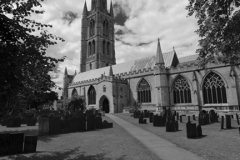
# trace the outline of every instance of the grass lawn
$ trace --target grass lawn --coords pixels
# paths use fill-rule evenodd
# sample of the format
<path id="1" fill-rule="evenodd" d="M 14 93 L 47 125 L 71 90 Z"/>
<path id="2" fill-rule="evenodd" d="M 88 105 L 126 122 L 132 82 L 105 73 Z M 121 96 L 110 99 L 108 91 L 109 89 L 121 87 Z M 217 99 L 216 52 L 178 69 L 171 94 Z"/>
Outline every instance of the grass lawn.
<path id="1" fill-rule="evenodd" d="M 208 125 L 202 126 L 202 129 L 204 137 L 200 139 L 186 139 L 186 126 L 187 118 L 185 115 L 183 118 L 183 123 L 179 123 L 179 130 L 181 131 L 175 132 L 166 132 L 164 127 L 153 127 L 153 124 L 147 120 L 148 124 L 138 124 L 138 119 L 134 119 L 131 114 L 125 113 L 121 113 L 119 114 L 114 114 L 114 115 L 127 121 L 150 132 L 155 134 L 162 138 L 163 138 L 175 144 L 179 147 L 183 148 L 191 152 L 208 160 L 240 160 L 240 136 L 238 131 L 238 127 L 236 120 L 232 120 L 232 125 L 233 129 L 225 130 L 220 130 L 221 126 L 220 122 Z M 193 121 L 193 123 L 197 123 L 197 121 Z M 191 119 L 192 121 L 192 116 Z"/>
<path id="2" fill-rule="evenodd" d="M 113 122 L 114 128 L 87 132 L 81 132 L 65 134 L 50 136 L 42 136 L 38 137 L 37 152 L 32 154 L 25 154 L 0 157 L 0 159 L 7 160 L 9 159 L 14 160 L 72 160 L 136 160 L 160 160 L 151 151 L 125 131 L 125 130 Z M 34 135 L 38 135 L 38 126 L 32 127 L 23 126 L 19 128 L 11 128 L 11 129 L 1 126 L 0 127 L 0 133 L 5 131 L 12 132 L 24 132 L 29 135 L 33 134 Z M 109 122 L 113 121 L 107 117 L 102 117 Z"/>

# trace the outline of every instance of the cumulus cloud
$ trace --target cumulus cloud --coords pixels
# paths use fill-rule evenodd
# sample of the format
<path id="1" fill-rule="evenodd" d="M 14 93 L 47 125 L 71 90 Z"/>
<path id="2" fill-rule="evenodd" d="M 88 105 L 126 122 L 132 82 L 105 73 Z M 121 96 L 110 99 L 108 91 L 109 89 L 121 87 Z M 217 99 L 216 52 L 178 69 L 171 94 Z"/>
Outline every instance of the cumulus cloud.
<path id="1" fill-rule="evenodd" d="M 172 51 L 174 46 L 179 57 L 194 54 L 197 48 L 199 38 L 194 31 L 198 28 L 196 19 L 193 17 L 187 17 L 187 12 L 185 9 L 189 0 L 113 0 L 115 19 L 115 50 L 117 63 L 120 63 L 147 56 L 155 55 L 157 47 L 157 39 L 160 38 L 161 42 L 162 52 Z M 62 87 L 62 83 L 64 68 L 67 67 L 69 74 L 74 74 L 75 70 L 79 71 L 81 40 L 81 18 L 85 0 L 73 0 L 69 1 L 63 0 L 52 0 L 50 1 L 45 1 L 42 8 L 46 12 L 42 15 L 35 16 L 34 18 L 43 23 L 47 24 L 51 24 L 54 26 L 49 31 L 54 34 L 65 39 L 64 43 L 60 42 L 56 45 L 49 48 L 48 51 L 48 55 L 59 58 L 66 56 L 66 60 L 58 65 L 59 72 L 54 75 L 54 80 L 58 86 Z M 86 0 L 88 11 L 91 7 L 91 0 Z M 108 8 L 109 10 L 110 0 L 108 0 Z"/>

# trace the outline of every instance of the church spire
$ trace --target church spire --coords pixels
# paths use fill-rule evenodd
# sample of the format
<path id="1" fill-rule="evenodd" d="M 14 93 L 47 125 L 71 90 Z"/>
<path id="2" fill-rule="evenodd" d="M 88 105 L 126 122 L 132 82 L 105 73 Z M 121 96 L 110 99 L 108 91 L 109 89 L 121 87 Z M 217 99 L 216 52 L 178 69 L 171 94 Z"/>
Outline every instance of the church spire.
<path id="1" fill-rule="evenodd" d="M 110 14 L 113 18 L 114 16 L 113 7 L 112 2 L 111 0 L 110 9 Z"/>
<path id="2" fill-rule="evenodd" d="M 65 69 L 64 75 L 68 75 L 67 68 L 66 66 Z"/>
<path id="3" fill-rule="evenodd" d="M 164 64 L 164 61 L 162 52 L 160 44 L 160 39 L 158 38 L 157 52 L 156 55 L 156 65 L 159 64 Z"/>
<path id="4" fill-rule="evenodd" d="M 84 7 L 82 15 L 85 16 L 87 16 L 88 10 L 87 9 L 86 0 L 84 6 Z"/>

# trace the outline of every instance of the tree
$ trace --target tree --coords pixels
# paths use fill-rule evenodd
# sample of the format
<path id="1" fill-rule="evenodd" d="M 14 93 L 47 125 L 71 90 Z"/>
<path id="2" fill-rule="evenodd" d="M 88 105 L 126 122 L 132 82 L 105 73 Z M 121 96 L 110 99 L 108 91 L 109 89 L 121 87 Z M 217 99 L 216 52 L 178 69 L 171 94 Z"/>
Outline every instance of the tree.
<path id="1" fill-rule="evenodd" d="M 73 110 L 73 111 L 81 109 L 81 110 L 85 110 L 85 99 L 84 98 L 80 96 L 76 96 L 75 98 L 74 96 L 68 104 L 68 108 L 69 110 Z"/>
<path id="2" fill-rule="evenodd" d="M 0 65 L 1 74 L 0 79 L 0 94 L 1 110 L 10 110 L 21 107 L 27 107 L 36 100 L 45 98 L 38 95 L 43 95 L 46 93 L 50 93 L 55 84 L 51 79 L 49 72 L 55 67 L 57 63 L 63 61 L 65 57 L 58 59 L 46 56 L 46 50 L 49 46 L 57 43 L 57 41 L 64 41 L 63 39 L 48 33 L 47 28 L 52 27 L 51 25 L 42 24 L 29 18 L 33 14 L 42 14 L 45 12 L 37 9 L 42 6 L 39 0 L 1 0 L 0 3 Z"/>
<path id="3" fill-rule="evenodd" d="M 196 51 L 199 55 L 200 65 L 205 66 L 209 62 L 221 62 L 233 65 L 239 64 L 240 56 L 240 7 L 240 0 L 189 0 L 189 4 L 186 8 L 188 11 L 188 16 L 191 16 L 195 14 L 195 16 L 198 20 L 199 29 L 195 32 L 202 38 L 199 41 L 200 48 Z"/>

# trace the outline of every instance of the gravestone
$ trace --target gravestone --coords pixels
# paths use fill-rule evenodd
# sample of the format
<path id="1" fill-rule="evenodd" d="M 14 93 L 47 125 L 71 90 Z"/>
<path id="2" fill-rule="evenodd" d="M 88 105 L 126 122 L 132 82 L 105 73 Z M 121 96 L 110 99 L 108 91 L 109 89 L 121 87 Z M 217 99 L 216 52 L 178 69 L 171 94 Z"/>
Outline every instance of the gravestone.
<path id="1" fill-rule="evenodd" d="M 9 135 L 9 142 L 8 153 L 11 154 L 19 154 L 23 152 L 24 137 L 24 133 L 13 133 Z"/>
<path id="2" fill-rule="evenodd" d="M 177 120 L 179 120 L 179 113 L 177 111 L 176 115 L 177 113 Z"/>
<path id="3" fill-rule="evenodd" d="M 144 124 L 145 120 L 144 122 L 143 115 L 140 115 L 139 118 L 139 124 Z"/>
<path id="4" fill-rule="evenodd" d="M 152 113 L 150 113 L 149 116 L 149 122 L 152 123 L 153 123 L 153 118 L 154 114 Z"/>
<path id="5" fill-rule="evenodd" d="M 110 123 L 105 120 L 103 122 L 103 128 L 105 129 L 109 128 L 113 128 L 113 123 Z"/>
<path id="6" fill-rule="evenodd" d="M 49 135 L 53 135 L 60 134 L 60 118 L 58 117 L 52 117 L 54 118 L 49 118 Z"/>
<path id="7" fill-rule="evenodd" d="M 144 110 L 144 118 L 149 118 L 149 114 L 148 110 Z"/>
<path id="8" fill-rule="evenodd" d="M 12 117 L 8 119 L 7 122 L 7 127 L 20 127 L 21 125 L 21 118 L 19 117 Z"/>
<path id="9" fill-rule="evenodd" d="M 227 129 L 231 129 L 232 128 L 231 125 L 231 115 L 225 115 L 226 119 L 226 127 Z"/>
<path id="10" fill-rule="evenodd" d="M 35 126 L 37 121 L 36 118 L 28 118 L 27 122 L 27 126 Z"/>
<path id="11" fill-rule="evenodd" d="M 38 137 L 36 136 L 25 136 L 24 145 L 24 153 L 32 153 L 36 152 L 37 144 Z"/>
<path id="12" fill-rule="evenodd" d="M 202 137 L 202 130 L 201 125 L 198 125 L 197 128 L 197 137 L 200 137 L 198 138 Z"/>
<path id="13" fill-rule="evenodd" d="M 98 116 L 96 117 L 95 118 L 95 125 L 96 129 L 102 129 L 103 128 L 102 119 L 102 118 Z"/>
<path id="14" fill-rule="evenodd" d="M 197 136 L 197 132 L 196 123 L 187 122 L 186 125 L 187 134 L 187 138 L 196 138 Z"/>
<path id="15" fill-rule="evenodd" d="M 28 118 L 26 117 L 21 117 L 21 124 L 27 124 Z"/>
<path id="16" fill-rule="evenodd" d="M 61 119 L 60 122 L 61 133 L 69 133 L 69 120 Z"/>
<path id="17" fill-rule="evenodd" d="M 38 127 L 39 135 L 43 136 L 41 135 L 49 135 L 49 118 L 40 118 L 39 121 L 39 125 Z"/>
<path id="18" fill-rule="evenodd" d="M 191 115 L 193 116 L 193 120 L 195 121 L 196 119 L 195 115 Z"/>
<path id="19" fill-rule="evenodd" d="M 238 125 L 240 125 L 239 118 L 238 114 L 236 112 L 236 117 Z"/>
<path id="20" fill-rule="evenodd" d="M 190 117 L 189 115 L 188 118 L 188 122 L 191 122 Z"/>
<path id="21" fill-rule="evenodd" d="M 75 132 L 79 131 L 79 123 L 78 119 L 74 117 L 75 118 L 70 118 L 69 121 L 69 132 L 72 133 L 70 132 Z"/>
<path id="22" fill-rule="evenodd" d="M 87 118 L 87 129 L 88 131 L 95 130 L 95 125 L 94 121 L 95 117 L 94 115 L 88 115 Z"/>
<path id="23" fill-rule="evenodd" d="M 1 133 L 0 136 L 0 156 L 7 155 L 8 154 L 9 140 L 9 133 Z"/>
<path id="24" fill-rule="evenodd" d="M 224 129 L 224 116 L 222 116 L 221 119 L 221 129 Z"/>
<path id="25" fill-rule="evenodd" d="M 159 127 L 159 122 L 158 113 L 157 115 L 153 115 L 153 126 L 157 127 L 158 125 Z"/>
<path id="26" fill-rule="evenodd" d="M 180 115 L 180 123 L 182 123 L 182 115 Z"/>
<path id="27" fill-rule="evenodd" d="M 79 131 L 82 132 L 86 131 L 86 118 L 87 117 L 83 116 L 78 118 L 79 124 Z"/>

